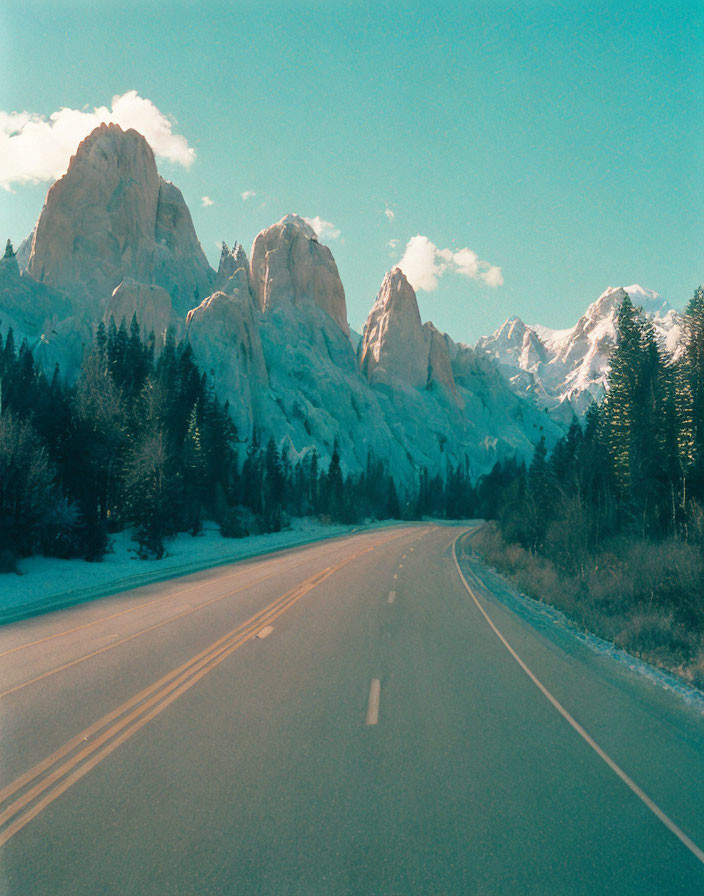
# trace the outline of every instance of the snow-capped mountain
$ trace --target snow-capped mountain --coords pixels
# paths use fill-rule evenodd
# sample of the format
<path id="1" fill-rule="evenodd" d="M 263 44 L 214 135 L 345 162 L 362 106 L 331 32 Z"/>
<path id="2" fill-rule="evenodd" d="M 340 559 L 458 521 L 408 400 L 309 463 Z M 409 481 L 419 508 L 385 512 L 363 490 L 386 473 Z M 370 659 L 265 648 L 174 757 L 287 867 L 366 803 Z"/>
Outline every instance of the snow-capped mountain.
<path id="1" fill-rule="evenodd" d="M 608 289 L 593 303 L 571 329 L 557 330 L 538 325 L 527 325 L 517 317 L 510 318 L 493 334 L 478 341 L 476 351 L 495 360 L 504 377 L 517 394 L 530 397 L 556 419 L 566 423 L 575 414 L 582 415 L 592 400 L 603 398 L 608 375 L 610 354 L 616 342 L 618 309 L 627 293 L 652 324 L 660 346 L 671 354 L 677 354 L 681 333 L 681 317 L 664 299 L 655 292 L 636 285 Z"/>
<path id="2" fill-rule="evenodd" d="M 190 215 L 178 188 L 159 177 L 151 148 L 137 132 L 103 124 L 81 143 L 64 176 L 50 189 L 31 241 L 25 272 L 13 257 L 0 268 L 0 326 L 30 340 L 38 360 L 50 370 L 58 360 L 66 377 L 74 377 L 97 322 L 137 318 L 160 339 L 168 327 L 189 339 L 201 368 L 211 377 L 221 401 L 227 400 L 241 439 L 248 439 L 256 428 L 263 440 L 272 436 L 295 455 L 315 447 L 325 463 L 337 440 L 343 465 L 349 472 L 364 468 L 369 452 L 386 461 L 398 480 L 412 481 L 421 466 L 433 473 L 467 458 L 475 475 L 488 471 L 498 459 L 514 454 L 527 459 L 542 434 L 552 443 L 562 432 L 543 410 L 515 393 L 484 353 L 459 345 L 420 318 L 415 293 L 399 268 L 385 277 L 359 342 L 348 327 L 344 290 L 333 255 L 302 218 L 290 214 L 255 237 L 250 259 L 241 245 L 223 249 L 217 273 L 210 268 L 198 242 Z"/>

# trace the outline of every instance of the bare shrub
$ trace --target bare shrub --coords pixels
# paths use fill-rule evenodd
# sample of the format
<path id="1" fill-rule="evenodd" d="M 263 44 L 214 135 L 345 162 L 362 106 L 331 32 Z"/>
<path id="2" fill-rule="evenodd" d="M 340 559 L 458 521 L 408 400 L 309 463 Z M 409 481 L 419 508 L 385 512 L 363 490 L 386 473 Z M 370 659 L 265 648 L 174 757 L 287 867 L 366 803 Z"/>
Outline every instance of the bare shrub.
<path id="1" fill-rule="evenodd" d="M 494 523 L 483 526 L 474 538 L 473 547 L 486 562 L 509 577 L 520 591 L 533 598 L 550 604 L 562 610 L 582 627 L 610 640 L 630 653 L 671 671 L 701 687 L 704 683 L 704 558 L 700 547 L 673 538 L 660 542 L 650 542 L 627 536 L 613 538 L 595 555 L 585 555 L 582 565 L 583 574 L 565 572 L 552 560 L 505 541 Z M 568 549 L 569 537 L 564 531 L 547 540 L 558 553 Z"/>

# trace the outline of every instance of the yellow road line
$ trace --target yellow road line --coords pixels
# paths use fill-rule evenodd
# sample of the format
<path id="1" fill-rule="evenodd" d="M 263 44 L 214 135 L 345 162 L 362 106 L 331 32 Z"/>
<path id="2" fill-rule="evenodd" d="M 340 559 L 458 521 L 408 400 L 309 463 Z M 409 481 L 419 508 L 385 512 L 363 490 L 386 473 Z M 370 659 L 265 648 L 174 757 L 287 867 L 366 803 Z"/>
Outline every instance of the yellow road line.
<path id="1" fill-rule="evenodd" d="M 293 565 L 282 571 L 275 571 L 233 591 L 204 602 L 132 634 L 103 646 L 77 658 L 45 672 L 26 681 L 0 692 L 0 699 L 8 696 L 51 676 L 122 645 L 156 629 L 190 615 L 198 611 L 242 592 L 257 584 L 270 579 L 286 571 L 297 568 L 310 562 L 310 557 L 299 563 Z M 376 543 L 380 546 L 403 536 L 403 533 Z M 184 589 L 187 591 L 196 589 Z"/>
<path id="2" fill-rule="evenodd" d="M 0 653 L 0 659 L 6 656 L 28 648 L 43 644 L 48 641 L 81 631 L 96 625 L 135 611 L 172 599 L 178 596 L 205 588 L 232 578 L 238 578 L 247 574 L 248 570 L 242 570 L 235 573 L 223 575 L 191 587 L 182 589 L 133 607 L 130 607 L 64 631 L 58 632 L 8 649 Z M 277 572 L 253 581 L 252 585 L 278 574 L 297 568 L 306 563 L 335 552 L 340 548 L 338 544 L 314 558 L 310 557 L 298 563 L 287 566 Z M 195 611 L 204 606 L 208 606 L 209 602 L 191 608 Z M 408 533 L 404 530 L 403 534 L 394 536 L 395 539 L 401 536 Z M 235 594 L 246 589 L 239 589 L 231 594 Z M 382 545 L 392 539 L 388 539 L 378 544 Z M 162 582 L 157 582 L 152 585 L 164 584 Z M 4 696 L 4 693 L 0 693 L 0 697 Z M 136 586 L 140 587 L 151 587 L 149 586 Z"/>
<path id="3" fill-rule="evenodd" d="M 62 664 L 0 693 L 0 699 L 67 669 L 122 645 L 170 623 L 177 621 L 198 611 L 242 592 L 257 584 L 275 577 L 278 573 L 274 572 L 226 594 L 217 597 L 190 608 L 152 625 L 105 645 L 79 657 Z M 296 565 L 304 565 L 308 560 Z"/>
<path id="4" fill-rule="evenodd" d="M 345 558 L 337 564 L 315 574 L 282 596 L 236 629 L 219 639 L 202 652 L 75 737 L 60 749 L 0 792 L 0 800 L 4 800 L 35 780 L 45 771 L 106 725 L 123 716 L 96 739 L 68 759 L 7 807 L 0 816 L 0 825 L 11 821 L 0 836 L 0 847 L 59 796 L 86 774 L 115 749 L 261 630 L 262 622 L 271 623 L 305 595 L 349 562 L 372 548 L 368 548 Z M 21 811 L 43 793 L 43 797 L 26 811 Z"/>
<path id="5" fill-rule="evenodd" d="M 286 571 L 297 568 L 310 562 L 310 558 L 281 571 L 276 571 L 253 581 L 235 590 L 199 604 L 161 621 L 110 643 L 72 660 L 66 662 L 60 665 L 0 693 L 0 699 L 10 695 L 22 689 L 68 669 L 85 661 L 120 646 L 172 622 L 177 621 L 198 611 L 247 590 L 255 585 L 268 580 Z"/>
<path id="6" fill-rule="evenodd" d="M 227 641 L 253 625 L 260 625 L 266 615 L 293 592 L 289 591 L 255 614 L 235 629 L 222 636 L 202 651 L 143 690 L 97 722 L 66 743 L 59 749 L 11 784 L 0 790 L 0 803 L 4 802 L 13 793 L 30 782 L 35 777 L 47 769 L 56 761 L 69 753 L 87 739 L 91 737 L 105 725 L 110 723 L 136 705 L 141 703 L 157 690 L 164 687 L 176 677 L 195 666 L 219 648 Z"/>
<path id="7" fill-rule="evenodd" d="M 455 539 L 452 549 L 454 562 L 463 584 L 473 601 L 495 634 L 519 666 L 566 721 L 623 782 L 665 826 L 704 865 L 704 853 L 654 801 L 634 782 L 573 717 L 524 662 L 493 622 L 469 585 L 461 569 L 457 558 L 456 547 L 458 540 L 468 533 L 464 532 Z"/>

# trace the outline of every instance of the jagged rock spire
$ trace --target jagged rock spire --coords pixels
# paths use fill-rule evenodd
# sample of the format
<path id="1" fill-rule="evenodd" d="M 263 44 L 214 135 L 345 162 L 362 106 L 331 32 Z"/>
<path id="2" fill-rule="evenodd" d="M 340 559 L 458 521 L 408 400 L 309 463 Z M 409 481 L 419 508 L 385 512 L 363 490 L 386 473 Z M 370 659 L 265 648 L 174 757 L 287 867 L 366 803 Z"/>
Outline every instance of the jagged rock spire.
<path id="1" fill-rule="evenodd" d="M 85 310 L 96 320 L 101 317 L 114 289 L 127 278 L 165 288 L 171 295 L 176 313 L 183 314 L 210 292 L 214 276 L 196 236 L 191 217 L 182 195 L 176 187 L 159 176 L 153 152 L 145 138 L 133 129 L 124 131 L 116 124 L 102 124 L 81 142 L 64 176 L 50 188 L 37 226 L 28 265 L 28 272 L 34 279 L 66 290 L 82 302 Z"/>
<path id="2" fill-rule="evenodd" d="M 349 334 L 344 290 L 335 261 L 329 248 L 319 242 L 315 233 L 308 223 L 297 215 L 289 215 L 257 235 L 252 248 L 251 269 L 251 282 L 254 295 L 261 310 L 266 311 L 288 302 L 297 304 L 307 299 L 313 302 L 329 314 L 345 334 Z"/>
<path id="3" fill-rule="evenodd" d="M 364 328 L 361 355 L 361 369 L 371 384 L 391 384 L 395 382 L 414 387 L 425 387 L 428 378 L 427 349 L 415 293 L 401 269 L 397 267 L 386 274 Z"/>

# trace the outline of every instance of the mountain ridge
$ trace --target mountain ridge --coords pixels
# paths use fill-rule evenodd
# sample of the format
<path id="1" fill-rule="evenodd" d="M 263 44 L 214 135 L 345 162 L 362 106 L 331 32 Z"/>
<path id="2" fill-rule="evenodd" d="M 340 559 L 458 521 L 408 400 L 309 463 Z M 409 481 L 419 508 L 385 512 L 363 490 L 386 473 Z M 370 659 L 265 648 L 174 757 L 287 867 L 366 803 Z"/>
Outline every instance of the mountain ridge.
<path id="1" fill-rule="evenodd" d="M 540 325 L 525 324 L 519 317 L 509 318 L 490 336 L 480 338 L 476 344 L 477 351 L 492 359 L 515 394 L 530 397 L 538 406 L 546 407 L 554 419 L 567 424 L 573 416 L 582 416 L 592 400 L 600 400 L 606 392 L 609 367 L 609 355 L 616 343 L 618 309 L 626 294 L 652 324 L 659 345 L 675 358 L 681 334 L 681 315 L 657 293 L 635 284 L 627 287 L 609 287 L 589 306 L 573 327 L 559 331 Z"/>
<path id="2" fill-rule="evenodd" d="M 66 377 L 74 377 L 97 322 L 137 316 L 146 332 L 153 330 L 159 347 L 168 329 L 190 341 L 195 356 L 223 401 L 227 401 L 241 438 L 272 437 L 298 455 L 314 448 L 325 460 L 337 444 L 346 470 L 363 470 L 370 453 L 387 461 L 400 480 L 412 480 L 423 466 L 435 473 L 468 461 L 475 475 L 487 472 L 497 460 L 513 456 L 527 461 L 541 435 L 554 444 L 568 421 L 559 409 L 582 413 L 579 401 L 560 402 L 555 384 L 561 372 L 552 359 L 575 350 L 553 330 L 527 326 L 517 318 L 503 325 L 502 346 L 497 350 L 497 333 L 473 346 L 457 343 L 420 316 L 414 290 L 398 267 L 386 273 L 359 340 L 348 326 L 344 288 L 332 254 L 305 220 L 291 213 L 256 235 L 249 257 L 241 244 L 223 245 L 217 272 L 206 261 L 179 188 L 160 177 L 149 144 L 135 131 L 123 131 L 116 125 L 102 125 L 80 144 L 66 174 L 51 187 L 32 239 L 26 272 L 5 273 L 0 284 L 0 321 L 13 326 L 36 347 L 40 363 L 49 368 L 59 361 Z"/>

